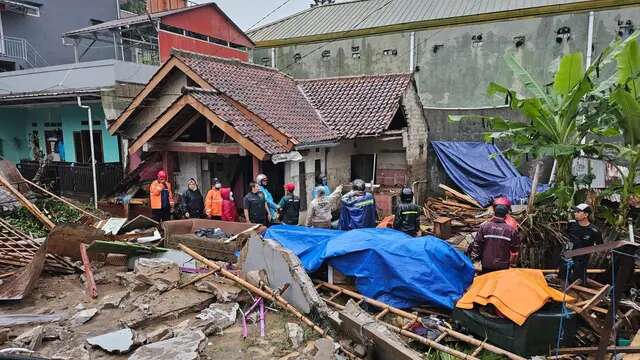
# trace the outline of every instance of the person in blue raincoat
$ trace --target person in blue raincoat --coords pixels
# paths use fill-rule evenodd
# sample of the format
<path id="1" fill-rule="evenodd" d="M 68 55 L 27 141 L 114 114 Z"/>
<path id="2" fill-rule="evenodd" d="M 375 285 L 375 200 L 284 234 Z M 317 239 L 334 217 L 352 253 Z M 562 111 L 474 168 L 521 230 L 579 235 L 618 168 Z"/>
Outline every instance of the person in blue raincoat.
<path id="1" fill-rule="evenodd" d="M 324 196 L 328 196 L 332 193 L 330 188 L 328 185 L 328 181 L 326 176 L 324 175 L 319 175 L 316 179 L 316 185 L 313 191 L 312 192 L 312 199 L 313 199 L 317 198 L 318 194 L 318 188 L 322 188 L 324 191 Z"/>
<path id="2" fill-rule="evenodd" d="M 259 190 L 263 193 L 267 206 L 268 206 L 272 221 L 276 218 L 278 207 L 279 206 L 275 203 L 272 195 L 267 188 L 268 182 L 268 177 L 264 174 L 260 174 L 256 176 L 256 182 L 259 186 Z"/>
<path id="3" fill-rule="evenodd" d="M 341 202 L 339 222 L 339 229 L 344 230 L 350 230 L 362 228 L 373 228 L 376 226 L 377 216 L 375 202 L 373 195 L 365 191 L 365 183 L 362 179 L 357 179 L 352 182 L 352 190 L 346 194 L 341 198 Z"/>

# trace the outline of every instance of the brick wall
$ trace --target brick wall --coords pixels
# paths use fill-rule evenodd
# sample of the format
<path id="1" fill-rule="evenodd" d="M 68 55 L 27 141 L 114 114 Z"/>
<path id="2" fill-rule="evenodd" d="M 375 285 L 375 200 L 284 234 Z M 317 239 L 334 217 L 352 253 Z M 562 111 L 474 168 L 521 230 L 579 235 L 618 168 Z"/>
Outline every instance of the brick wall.
<path id="1" fill-rule="evenodd" d="M 414 83 L 413 81 L 403 96 L 402 103 L 407 117 L 408 127 L 407 135 L 405 144 L 407 164 L 408 164 L 407 181 L 409 185 L 416 181 L 425 181 L 427 178 L 427 138 L 428 134 L 427 123 L 428 119 L 425 118 L 423 108 Z M 426 193 L 426 186 L 421 182 L 415 190 L 418 193 L 416 198 L 421 202 Z"/>

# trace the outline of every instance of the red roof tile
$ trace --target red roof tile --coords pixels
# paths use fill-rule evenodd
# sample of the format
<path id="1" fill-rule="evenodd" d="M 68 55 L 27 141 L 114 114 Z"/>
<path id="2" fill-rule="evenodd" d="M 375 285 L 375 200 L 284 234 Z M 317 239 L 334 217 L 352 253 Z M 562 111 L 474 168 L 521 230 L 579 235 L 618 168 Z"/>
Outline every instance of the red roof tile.
<path id="1" fill-rule="evenodd" d="M 288 152 L 287 148 L 278 142 L 255 123 L 252 119 L 248 118 L 234 106 L 230 104 L 222 97 L 218 94 L 212 92 L 202 91 L 191 91 L 190 94 L 204 105 L 214 112 L 219 117 L 224 121 L 228 123 L 244 136 L 258 146 L 268 154 L 276 154 Z"/>
<path id="2" fill-rule="evenodd" d="M 388 128 L 400 105 L 400 99 L 406 90 L 411 79 L 411 74 L 391 74 L 387 75 L 380 75 L 304 80 L 297 81 L 312 104 L 320 113 L 326 124 L 339 133 L 342 137 L 350 139 L 365 136 L 378 136 Z"/>
<path id="3" fill-rule="evenodd" d="M 174 51 L 174 55 L 187 65 L 214 88 L 232 98 L 285 134 L 301 144 L 310 144 L 336 140 L 339 136 L 325 124 L 297 86 L 293 79 L 275 69 L 265 67 L 235 60 L 227 59 L 181 51 Z"/>

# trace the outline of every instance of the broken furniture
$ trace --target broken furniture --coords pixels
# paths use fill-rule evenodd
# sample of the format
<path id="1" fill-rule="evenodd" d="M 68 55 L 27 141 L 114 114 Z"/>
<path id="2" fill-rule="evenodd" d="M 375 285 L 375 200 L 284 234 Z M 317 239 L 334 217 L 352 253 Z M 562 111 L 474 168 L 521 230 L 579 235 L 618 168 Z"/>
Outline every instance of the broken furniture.
<path id="1" fill-rule="evenodd" d="M 183 244 L 192 248 L 204 256 L 211 259 L 235 263 L 237 259 L 236 253 L 240 250 L 252 232 L 251 231 L 238 236 L 237 240 L 227 243 L 225 242 L 226 238 L 216 239 L 198 236 L 194 234 L 198 229 L 219 228 L 226 233 L 233 235 L 239 234 L 257 225 L 250 223 L 228 222 L 215 220 L 195 219 L 189 219 L 187 220 L 181 220 L 167 221 L 162 223 L 165 239 L 165 246 L 168 248 L 177 249 L 179 244 Z M 265 228 L 261 226 L 256 229 L 257 234 Z"/>

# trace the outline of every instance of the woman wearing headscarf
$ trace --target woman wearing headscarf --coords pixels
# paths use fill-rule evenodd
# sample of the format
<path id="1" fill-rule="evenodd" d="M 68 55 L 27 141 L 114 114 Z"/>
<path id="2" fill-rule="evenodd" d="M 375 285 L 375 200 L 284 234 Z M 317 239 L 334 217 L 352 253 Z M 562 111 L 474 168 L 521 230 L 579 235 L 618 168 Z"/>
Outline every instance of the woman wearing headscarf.
<path id="1" fill-rule="evenodd" d="M 184 207 L 185 214 L 185 218 L 200 218 L 204 217 L 204 200 L 201 192 L 195 179 L 192 178 L 187 181 L 187 188 L 183 194 L 182 199 Z"/>

